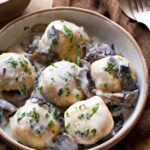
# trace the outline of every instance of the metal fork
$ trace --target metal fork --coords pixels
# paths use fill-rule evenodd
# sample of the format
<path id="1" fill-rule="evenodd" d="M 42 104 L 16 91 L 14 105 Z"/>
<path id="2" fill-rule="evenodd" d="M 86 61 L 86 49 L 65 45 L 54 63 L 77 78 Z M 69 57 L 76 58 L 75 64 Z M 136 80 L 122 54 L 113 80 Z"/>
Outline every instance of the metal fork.
<path id="1" fill-rule="evenodd" d="M 150 0 L 130 0 L 133 13 L 137 21 L 142 23 L 146 25 L 149 29 L 150 31 Z"/>

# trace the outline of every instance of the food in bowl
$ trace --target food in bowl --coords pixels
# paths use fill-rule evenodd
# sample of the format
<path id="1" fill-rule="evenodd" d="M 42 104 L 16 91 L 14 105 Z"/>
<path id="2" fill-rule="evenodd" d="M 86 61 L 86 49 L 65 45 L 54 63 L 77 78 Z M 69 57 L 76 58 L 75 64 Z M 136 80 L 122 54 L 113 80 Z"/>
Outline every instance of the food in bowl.
<path id="1" fill-rule="evenodd" d="M 47 147 L 48 143 L 57 136 L 60 132 L 60 126 L 58 122 L 54 116 L 54 112 L 47 106 L 49 105 L 41 105 L 38 103 L 38 99 L 32 98 L 30 100 L 26 101 L 25 105 L 17 110 L 17 111 L 14 116 L 10 118 L 10 130 L 13 137 L 18 141 L 26 145 L 28 145 L 32 147 L 37 148 Z"/>
<path id="2" fill-rule="evenodd" d="M 16 53 L 4 53 L 0 55 L 0 67 L 1 65 L 0 72 L 0 92 L 4 98 L 9 100 L 16 105 L 18 105 L 19 101 L 20 99 L 20 101 L 27 97 L 34 85 L 35 77 L 35 72 L 34 68 L 31 64 L 29 60 L 27 58 Z M 17 101 L 18 99 L 18 103 Z"/>
<path id="3" fill-rule="evenodd" d="M 12 49 L 18 53 L 17 56 L 29 60 L 26 60 L 31 67 L 36 76 L 33 89 L 28 87 L 28 89 L 32 89 L 32 95 L 27 89 L 27 93 L 29 92 L 29 96 L 24 99 L 24 104 L 22 104 L 16 109 L 10 110 L 11 117 L 9 117 L 9 122 L 4 124 L 10 123 L 10 135 L 16 140 L 21 143 L 36 149 L 50 148 L 55 149 L 83 149 L 91 147 L 109 139 L 117 133 L 122 127 L 124 123 L 128 118 L 135 106 L 139 91 L 139 87 L 134 68 L 129 60 L 122 55 L 115 52 L 114 45 L 109 45 L 100 41 L 100 37 L 96 40 L 88 35 L 88 31 L 85 32 L 83 27 L 80 27 L 70 22 L 62 20 L 51 21 L 46 30 L 41 33 L 40 25 L 37 31 L 37 26 L 35 27 L 37 33 L 34 32 L 34 35 L 31 40 L 21 42 L 22 49 L 18 50 L 18 46 L 15 45 Z M 23 67 L 18 63 L 8 64 L 12 68 Z M 6 97 L 0 97 L 5 99 L 5 107 L 9 105 L 14 108 L 8 101 Z M 12 54 L 9 52 L 4 54 L 6 57 Z M 8 92 L 14 93 L 13 90 Z M 12 99 L 13 97 L 16 94 L 12 94 Z M 20 78 L 24 75 L 20 74 Z M 17 104 L 13 103 L 14 105 L 18 106 Z"/>

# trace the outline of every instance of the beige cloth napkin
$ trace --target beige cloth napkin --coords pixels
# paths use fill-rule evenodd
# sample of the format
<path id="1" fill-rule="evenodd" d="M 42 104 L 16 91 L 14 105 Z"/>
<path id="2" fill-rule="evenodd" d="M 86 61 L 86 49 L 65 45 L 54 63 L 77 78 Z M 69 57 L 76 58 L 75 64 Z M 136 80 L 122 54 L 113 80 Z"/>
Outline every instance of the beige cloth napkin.
<path id="1" fill-rule="evenodd" d="M 130 32 L 135 39 L 138 43 L 146 59 L 149 69 L 150 67 L 150 32 L 145 26 L 134 21 L 130 19 L 125 15 L 122 12 L 120 8 L 119 3 L 117 0 L 54 0 L 53 6 L 67 6 L 80 7 L 96 11 L 102 14 L 111 19 L 119 24 L 129 32 Z M 142 115 L 140 120 L 137 124 L 135 128 L 130 132 L 128 136 L 125 138 L 117 145 L 113 148 L 111 149 L 116 150 L 149 150 L 150 148 L 150 95 L 149 95 L 146 107 Z"/>

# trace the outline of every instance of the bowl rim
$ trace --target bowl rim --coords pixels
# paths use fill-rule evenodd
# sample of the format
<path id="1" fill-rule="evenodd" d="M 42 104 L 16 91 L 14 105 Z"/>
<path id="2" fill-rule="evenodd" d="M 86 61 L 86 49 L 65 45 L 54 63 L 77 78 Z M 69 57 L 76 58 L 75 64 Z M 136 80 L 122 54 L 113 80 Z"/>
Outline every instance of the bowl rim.
<path id="1" fill-rule="evenodd" d="M 8 0 L 1 2 L 0 5 L 1 6 L 11 2 L 10 0 Z"/>
<path id="2" fill-rule="evenodd" d="M 6 30 L 11 26 L 17 22 L 22 20 L 30 16 L 32 16 L 46 12 L 56 11 L 63 10 L 74 11 L 78 11 L 96 16 L 108 22 L 119 29 L 119 30 L 125 34 L 127 38 L 131 41 L 136 48 L 136 50 L 138 54 L 140 57 L 142 63 L 142 67 L 144 72 L 144 76 L 145 80 L 143 90 L 143 101 L 141 101 L 141 104 L 139 109 L 134 116 L 126 126 L 125 128 L 119 131 L 116 135 L 107 141 L 99 145 L 98 145 L 93 148 L 90 149 L 94 150 L 103 149 L 107 149 L 113 146 L 125 137 L 132 129 L 136 124 L 140 117 L 144 109 L 147 99 L 149 86 L 148 81 L 149 77 L 148 73 L 148 69 L 147 64 L 142 51 L 141 52 L 140 48 L 135 40 L 130 33 L 128 33 L 125 29 L 115 22 L 98 13 L 91 10 L 83 9 L 84 8 L 70 7 L 55 7 L 53 8 L 52 8 L 35 12 L 30 14 L 27 14 L 16 19 L 12 21 L 5 26 L 0 30 L 0 34 Z M 33 150 L 35 149 L 26 146 L 17 142 L 10 137 L 0 128 L 0 136 L 12 146 L 15 146 L 19 148 L 20 149 L 29 150 Z"/>

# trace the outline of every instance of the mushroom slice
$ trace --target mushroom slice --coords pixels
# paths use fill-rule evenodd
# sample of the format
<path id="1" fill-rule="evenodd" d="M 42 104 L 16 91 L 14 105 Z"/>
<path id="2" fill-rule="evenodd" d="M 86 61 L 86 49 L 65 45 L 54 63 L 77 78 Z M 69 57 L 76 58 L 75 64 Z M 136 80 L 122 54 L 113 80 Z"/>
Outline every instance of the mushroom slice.
<path id="1" fill-rule="evenodd" d="M 77 150 L 78 149 L 78 145 L 72 137 L 66 133 L 64 133 L 62 134 L 56 138 L 55 144 L 55 148 L 53 149 L 58 150 L 71 150 L 69 149 L 73 150 Z"/>
<path id="2" fill-rule="evenodd" d="M 58 53 L 56 52 L 46 53 L 42 52 L 37 49 L 32 55 L 32 59 L 37 61 L 37 62 L 41 63 L 45 65 L 49 64 L 54 60 L 58 58 Z"/>
<path id="3" fill-rule="evenodd" d="M 94 89 L 93 92 L 98 96 L 102 97 L 104 100 L 106 104 L 111 103 L 113 105 L 115 105 L 119 103 L 122 103 L 130 105 L 134 104 L 138 96 L 139 92 L 139 90 L 130 91 L 117 93 L 103 93 L 102 91 Z"/>
<path id="4" fill-rule="evenodd" d="M 90 68 L 90 64 L 85 60 L 83 60 L 82 58 L 81 63 L 83 67 L 83 68 L 78 71 L 77 77 L 79 80 L 81 85 L 81 89 L 82 89 L 84 93 L 88 98 L 92 96 L 91 95 L 88 88 L 89 86 L 89 81 L 87 77 L 88 72 Z"/>
<path id="5" fill-rule="evenodd" d="M 0 99 L 0 124 L 4 124 L 8 121 L 6 121 L 7 119 L 5 118 L 7 118 L 11 115 L 16 112 L 17 108 L 12 104 L 6 101 L 7 100 Z"/>
<path id="6" fill-rule="evenodd" d="M 105 57 L 106 56 L 111 55 L 115 55 L 115 52 L 112 47 L 111 47 L 107 44 L 99 42 L 100 43 L 93 44 L 95 43 L 90 44 L 92 43 L 88 43 L 86 46 L 87 53 L 86 54 L 85 59 L 92 63 L 93 62 L 97 60 Z"/>

